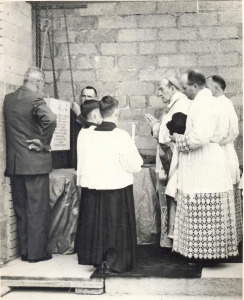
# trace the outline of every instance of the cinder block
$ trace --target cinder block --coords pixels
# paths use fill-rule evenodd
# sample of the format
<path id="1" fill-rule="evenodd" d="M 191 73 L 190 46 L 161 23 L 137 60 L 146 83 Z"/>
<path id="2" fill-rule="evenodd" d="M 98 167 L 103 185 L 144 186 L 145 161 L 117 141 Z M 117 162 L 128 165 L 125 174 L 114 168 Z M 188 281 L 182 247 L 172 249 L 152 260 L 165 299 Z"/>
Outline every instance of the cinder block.
<path id="1" fill-rule="evenodd" d="M 79 43 L 83 42 L 88 43 L 94 42 L 96 43 L 109 42 L 116 42 L 116 31 L 112 29 L 101 29 L 97 30 L 94 30 L 77 32 L 77 38 L 76 36 L 77 41 L 75 41 Z"/>
<path id="2" fill-rule="evenodd" d="M 223 52 L 234 52 L 236 51 L 240 53 L 241 55 L 242 51 L 242 40 L 221 40 L 220 43 L 220 51 Z"/>
<path id="3" fill-rule="evenodd" d="M 65 70 L 69 69 L 69 63 L 68 56 L 67 56 L 63 58 L 55 58 L 54 62 L 56 71 L 57 70 Z M 45 58 L 43 64 L 43 70 L 47 70 L 48 71 L 52 70 L 52 63 L 51 59 Z M 72 60 L 72 66 L 75 66 L 75 62 L 76 61 Z"/>
<path id="4" fill-rule="evenodd" d="M 157 96 L 150 96 L 149 99 L 149 106 L 153 108 L 161 108 L 165 105 L 164 104 L 162 101 L 161 97 Z"/>
<path id="5" fill-rule="evenodd" d="M 120 1 L 122 2 L 117 3 L 116 12 L 116 14 L 120 15 L 143 14 L 151 14 L 155 12 L 156 8 L 156 2 L 152 1 L 148 2 L 141 2 L 143 1 L 137 2 L 126 2 Z"/>
<path id="6" fill-rule="evenodd" d="M 201 27 L 203 28 L 199 28 L 200 37 L 204 39 L 216 39 L 225 38 L 223 39 L 232 38 L 238 38 L 238 28 L 236 27 Z"/>
<path id="7" fill-rule="evenodd" d="M 82 45 L 79 43 L 75 44 L 71 43 L 70 46 L 70 54 L 73 55 L 80 55 L 84 54 L 89 55 L 98 54 L 98 52 L 96 48 L 94 43 L 82 43 Z M 61 44 L 60 46 L 59 44 L 60 50 L 60 55 L 65 56 L 69 55 L 68 54 L 67 45 L 65 44 Z"/>
<path id="8" fill-rule="evenodd" d="M 126 108 L 120 110 L 120 121 L 126 122 L 143 123 L 145 122 L 145 114 L 148 113 L 152 114 L 153 116 L 154 110 L 155 109 L 149 108 L 134 109 L 130 108 L 126 107 Z"/>
<path id="9" fill-rule="evenodd" d="M 176 25 L 176 16 L 164 14 L 162 15 L 144 15 L 138 16 L 138 27 L 140 28 L 144 28 L 171 27 L 175 27 Z"/>
<path id="10" fill-rule="evenodd" d="M 213 25 L 217 25 L 217 13 L 188 13 L 180 16 L 179 15 L 178 23 L 180 27 L 185 26 L 202 26 Z"/>
<path id="11" fill-rule="evenodd" d="M 54 42 L 57 43 L 67 43 L 67 39 L 65 31 L 56 31 L 54 35 Z M 68 40 L 70 43 L 74 43 L 75 41 L 76 36 L 76 32 L 74 31 L 68 31 Z"/>
<path id="12" fill-rule="evenodd" d="M 93 67 L 96 69 L 112 69 L 114 66 L 114 58 L 110 56 L 95 56 L 91 59 Z"/>
<path id="13" fill-rule="evenodd" d="M 211 66 L 215 64 L 215 65 L 224 66 L 234 66 L 238 65 L 239 61 L 238 54 L 236 53 L 224 54 L 214 53 L 216 54 L 211 54 L 203 55 L 199 56 L 199 66 Z"/>
<path id="14" fill-rule="evenodd" d="M 125 96 L 116 96 L 116 99 L 119 103 L 119 107 L 122 108 L 127 106 L 127 97 Z"/>
<path id="15" fill-rule="evenodd" d="M 113 15 L 115 12 L 116 3 L 110 3 L 106 2 L 102 3 L 94 2 L 95 3 L 88 2 L 87 4 L 87 8 L 81 9 L 77 9 L 76 11 L 76 15 L 79 16 L 83 16 L 92 15 L 90 16 L 99 15 Z"/>
<path id="16" fill-rule="evenodd" d="M 154 84 L 152 83 L 146 82 L 142 82 L 134 81 L 136 82 L 129 81 L 131 82 L 125 81 L 118 84 L 118 94 L 121 95 L 129 95 L 127 96 L 135 95 L 139 96 L 140 95 L 151 95 L 154 91 Z"/>
<path id="17" fill-rule="evenodd" d="M 116 82 L 111 82 L 95 81 L 93 84 L 96 89 L 97 89 L 98 93 L 98 96 L 99 94 L 101 99 L 103 96 L 110 95 L 116 98 L 118 97 L 116 96 L 124 96 L 128 95 L 126 93 L 122 94 L 120 94 L 116 91 L 118 91 L 118 83 Z"/>
<path id="18" fill-rule="evenodd" d="M 144 96 L 130 96 L 130 101 L 129 99 L 130 107 L 135 108 L 142 108 L 146 106 L 146 97 Z"/>
<path id="19" fill-rule="evenodd" d="M 160 66 L 158 67 L 174 67 L 172 66 L 178 67 L 182 67 L 186 66 L 190 68 L 190 67 L 197 66 L 197 56 L 192 54 L 193 55 L 178 55 L 164 56 L 160 56 L 158 57 L 159 61 L 158 65 Z"/>
<path id="20" fill-rule="evenodd" d="M 238 94 L 234 96 L 230 98 L 230 99 L 235 107 L 237 107 L 235 106 L 239 107 L 243 106 L 243 95 L 239 94 Z M 240 117 L 239 120 L 240 122 Z M 236 110 L 237 112 L 237 109 Z"/>
<path id="21" fill-rule="evenodd" d="M 84 30 L 88 30 L 95 29 L 97 25 L 97 18 L 93 16 L 84 17 L 83 15 L 82 19 L 79 15 L 79 17 L 75 17 L 74 15 L 70 15 L 69 17 L 68 15 L 66 19 L 67 23 L 67 29 L 68 27 L 69 31 Z M 65 24 L 65 19 L 63 18 L 55 18 L 55 24 L 54 28 L 60 30 L 64 30 L 66 25 Z"/>
<path id="22" fill-rule="evenodd" d="M 243 91 L 243 83 L 240 77 L 239 80 L 231 81 L 227 81 L 227 86 L 225 92 L 232 95 L 235 94 L 233 95 L 237 94 L 241 94 Z"/>
<path id="23" fill-rule="evenodd" d="M 122 42 L 131 41 L 151 41 L 156 39 L 157 31 L 156 29 L 123 29 L 118 31 L 118 41 Z"/>
<path id="24" fill-rule="evenodd" d="M 183 28 L 179 28 L 181 29 L 173 28 L 161 29 L 159 32 L 159 39 L 164 40 L 195 40 L 197 35 L 196 34 L 196 29 L 194 28 L 190 28 L 187 27 Z"/>
<path id="25" fill-rule="evenodd" d="M 220 11 L 237 10 L 241 10 L 242 8 L 242 2 L 240 1 L 200 1 L 198 2 L 199 6 L 199 11 Z"/>
<path id="26" fill-rule="evenodd" d="M 134 69 L 132 68 L 139 69 L 146 69 L 155 68 L 157 64 L 157 58 L 154 56 L 120 56 L 118 60 L 118 68 L 123 69 Z"/>
<path id="27" fill-rule="evenodd" d="M 76 62 L 75 60 L 75 65 L 77 69 L 91 69 L 93 65 L 92 64 L 91 60 L 89 56 L 83 56 L 81 57 L 77 57 Z"/>
<path id="28" fill-rule="evenodd" d="M 78 70 L 73 72 L 73 77 L 74 81 L 86 81 L 84 80 L 91 81 L 95 81 L 95 74 L 93 70 Z M 71 79 L 70 75 L 70 71 L 62 71 L 60 75 L 60 81 L 70 81 Z"/>
<path id="29" fill-rule="evenodd" d="M 151 42 L 147 42 L 139 43 L 139 54 L 152 54 L 169 53 L 176 53 L 177 51 L 177 43 L 173 41 L 155 41 Z"/>
<path id="30" fill-rule="evenodd" d="M 196 1 L 186 1 L 188 2 L 180 1 L 159 1 L 157 4 L 157 13 L 178 13 L 193 12 L 197 12 L 197 5 Z"/>
<path id="31" fill-rule="evenodd" d="M 101 44 L 101 51 L 102 55 L 136 55 L 137 53 L 137 44 L 135 43 L 105 43 Z"/>
<path id="32" fill-rule="evenodd" d="M 217 52 L 218 50 L 218 45 L 217 41 L 211 41 L 207 40 L 205 41 L 186 41 L 180 42 L 179 47 L 180 45 L 180 52 L 183 53 L 204 53 L 204 52 L 208 53 Z"/>
<path id="33" fill-rule="evenodd" d="M 53 83 L 53 72 L 51 71 L 45 71 L 45 82 L 48 83 Z M 56 80 L 58 78 L 58 74 L 56 70 L 55 74 L 56 76 Z"/>
<path id="34" fill-rule="evenodd" d="M 242 71 L 242 67 L 223 67 L 218 69 L 218 74 L 223 77 L 227 80 L 231 81 L 238 80 L 242 80 L 243 75 Z"/>
<path id="35" fill-rule="evenodd" d="M 236 10 L 238 11 L 230 11 L 220 12 L 219 15 L 219 25 L 226 24 L 231 24 L 242 23 L 242 11 L 240 10 Z"/>
<path id="36" fill-rule="evenodd" d="M 135 17 L 133 16 L 102 16 L 98 18 L 98 28 L 121 28 L 136 28 L 137 26 L 137 21 Z"/>
<path id="37" fill-rule="evenodd" d="M 163 78 L 173 76 L 177 76 L 178 74 L 176 68 L 170 69 L 169 68 L 159 69 L 158 68 L 155 70 L 140 70 L 139 75 L 139 80 L 142 81 L 161 81 Z"/>
<path id="38" fill-rule="evenodd" d="M 138 80 L 137 72 L 139 71 L 135 70 L 118 70 L 115 69 L 111 70 L 97 70 L 96 72 L 96 76 L 98 80 L 105 81 L 134 81 Z"/>

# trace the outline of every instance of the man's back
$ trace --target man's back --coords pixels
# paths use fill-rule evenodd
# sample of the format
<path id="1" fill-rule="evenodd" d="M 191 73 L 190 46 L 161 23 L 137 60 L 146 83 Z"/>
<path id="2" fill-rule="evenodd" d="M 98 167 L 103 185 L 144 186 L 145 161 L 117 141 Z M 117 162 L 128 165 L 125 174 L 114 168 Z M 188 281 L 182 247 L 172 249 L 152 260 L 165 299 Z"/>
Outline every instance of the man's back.
<path id="1" fill-rule="evenodd" d="M 42 151 L 38 152 L 29 150 L 27 140 L 34 139 L 39 139 L 44 144 L 49 145 L 56 125 L 56 117 L 46 105 L 42 98 L 25 86 L 21 86 L 16 92 L 6 95 L 4 102 L 4 112 L 6 131 L 7 153 L 7 160 L 6 175 L 23 174 L 42 174 L 49 173 L 52 169 L 50 152 L 46 151 Z"/>

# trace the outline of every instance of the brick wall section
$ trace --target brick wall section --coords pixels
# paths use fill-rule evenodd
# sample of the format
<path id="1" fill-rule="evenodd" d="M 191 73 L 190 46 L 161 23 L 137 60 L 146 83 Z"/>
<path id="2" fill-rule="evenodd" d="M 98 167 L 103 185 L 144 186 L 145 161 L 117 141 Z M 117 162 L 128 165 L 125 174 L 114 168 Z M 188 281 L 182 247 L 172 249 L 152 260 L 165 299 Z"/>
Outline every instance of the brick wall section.
<path id="1" fill-rule="evenodd" d="M 131 2 L 87 3 L 87 9 L 66 9 L 74 76 L 76 99 L 84 85 L 92 85 L 97 88 L 99 97 L 110 94 L 118 98 L 122 111 L 119 126 L 131 132 L 130 122 L 136 122 L 136 143 L 141 153 L 155 155 L 155 148 L 156 144 L 144 122 L 144 113 L 163 107 L 161 100 L 156 96 L 159 83 L 163 76 L 170 75 L 177 75 L 189 68 L 200 68 L 205 72 L 206 76 L 218 74 L 224 77 L 228 83 L 226 92 L 233 102 L 239 117 L 241 133 L 236 143 L 239 158 L 242 163 L 242 68 L 241 1 L 167 1 Z M 65 31 L 65 24 L 62 10 L 54 10 L 55 59 L 60 97 L 72 102 L 72 98 Z M 44 66 L 50 81 L 46 87 L 47 94 L 53 94 L 51 65 L 47 47 L 47 55 Z M 44 10 L 43 16 L 47 15 Z"/>
<path id="2" fill-rule="evenodd" d="M 22 84 L 23 79 L 23 75 L 26 70 L 32 63 L 32 58 L 31 54 L 32 50 L 31 45 L 31 9 L 30 5 L 23 2 L 0 2 L 0 29 L 1 33 L 0 44 L 0 109 L 1 116 L 0 129 L 0 154 L 1 158 L 0 171 L 0 177 L 1 189 L 0 193 L 1 197 L 0 202 L 0 225 L 1 255 L 0 259 L 2 263 L 12 259 L 18 255 L 19 249 L 18 245 L 16 219 L 14 215 L 9 178 L 4 177 L 4 173 L 6 164 L 6 154 L 5 137 L 3 111 L 3 105 L 4 95 L 12 91 L 16 90 L 18 86 Z"/>

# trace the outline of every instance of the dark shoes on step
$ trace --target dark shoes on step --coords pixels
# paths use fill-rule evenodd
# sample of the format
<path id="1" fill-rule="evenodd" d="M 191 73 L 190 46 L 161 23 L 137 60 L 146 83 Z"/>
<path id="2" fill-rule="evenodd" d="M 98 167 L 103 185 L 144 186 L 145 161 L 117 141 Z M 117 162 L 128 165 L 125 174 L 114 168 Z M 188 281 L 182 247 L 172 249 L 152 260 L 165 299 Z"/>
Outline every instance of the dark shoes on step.
<path id="1" fill-rule="evenodd" d="M 27 258 L 27 255 L 21 255 L 21 260 L 23 261 L 27 261 L 31 263 L 41 262 L 42 261 L 46 261 L 52 259 L 52 255 L 48 253 L 42 258 L 36 259 L 32 259 L 32 260 Z"/>
<path id="2" fill-rule="evenodd" d="M 114 274 L 119 273 L 115 271 L 110 268 L 106 263 L 107 262 L 104 262 L 100 265 L 93 265 L 97 268 L 98 272 L 98 273 L 103 274 Z"/>

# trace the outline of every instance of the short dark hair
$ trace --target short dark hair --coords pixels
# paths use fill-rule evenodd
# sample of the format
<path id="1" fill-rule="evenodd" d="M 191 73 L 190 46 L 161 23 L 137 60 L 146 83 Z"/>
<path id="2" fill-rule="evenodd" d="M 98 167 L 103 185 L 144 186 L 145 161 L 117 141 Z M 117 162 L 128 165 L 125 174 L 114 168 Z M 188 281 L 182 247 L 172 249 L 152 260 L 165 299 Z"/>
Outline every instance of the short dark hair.
<path id="1" fill-rule="evenodd" d="M 116 108 L 118 108 L 119 102 L 114 98 L 110 96 L 104 96 L 100 102 L 99 101 L 101 115 L 104 117 L 110 117 L 113 113 Z"/>
<path id="2" fill-rule="evenodd" d="M 221 89 L 224 91 L 226 87 L 226 83 L 225 81 L 221 76 L 217 75 L 214 75 L 207 78 L 210 78 L 215 82 L 220 85 Z"/>
<path id="3" fill-rule="evenodd" d="M 95 109 L 99 109 L 99 101 L 97 100 L 95 100 L 91 99 L 93 100 L 88 100 L 84 101 L 84 102 L 81 106 L 81 115 L 86 119 L 88 118 L 90 113 Z"/>
<path id="4" fill-rule="evenodd" d="M 201 86 L 205 85 L 206 81 L 205 76 L 201 73 L 199 71 L 193 70 L 189 70 L 187 73 L 188 77 L 188 81 L 187 83 L 188 85 L 192 85 L 196 83 L 197 85 Z"/>
<path id="5" fill-rule="evenodd" d="M 81 91 L 81 95 L 82 93 L 85 89 L 89 89 L 92 90 L 90 89 L 94 90 L 95 95 L 97 98 L 97 92 L 95 88 L 91 86 L 88 86 L 84 87 Z"/>

